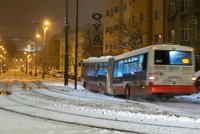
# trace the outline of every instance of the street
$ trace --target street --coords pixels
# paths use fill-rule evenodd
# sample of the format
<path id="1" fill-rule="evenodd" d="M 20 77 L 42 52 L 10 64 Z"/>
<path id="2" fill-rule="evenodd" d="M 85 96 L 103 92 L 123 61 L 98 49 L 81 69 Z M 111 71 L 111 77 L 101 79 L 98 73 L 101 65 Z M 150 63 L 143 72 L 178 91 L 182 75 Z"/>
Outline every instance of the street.
<path id="1" fill-rule="evenodd" d="M 46 77 L 43 81 L 40 76 L 36 79 L 33 75 L 32 77 L 18 70 L 10 70 L 9 72 L 1 75 L 1 90 L 8 90 L 11 94 L 7 96 L 0 96 L 1 124 L 1 132 L 8 133 L 21 133 L 23 130 L 33 134 L 46 133 L 74 133 L 72 134 L 81 133 L 148 133 L 168 133 L 172 132 L 181 133 L 200 133 L 200 117 L 198 103 L 175 102 L 171 101 L 167 102 L 151 102 L 127 100 L 122 98 L 118 98 L 97 93 L 93 93 L 86 90 L 79 85 L 77 90 L 73 90 L 73 83 L 70 83 L 69 86 L 64 87 L 62 81 L 54 80 Z"/>

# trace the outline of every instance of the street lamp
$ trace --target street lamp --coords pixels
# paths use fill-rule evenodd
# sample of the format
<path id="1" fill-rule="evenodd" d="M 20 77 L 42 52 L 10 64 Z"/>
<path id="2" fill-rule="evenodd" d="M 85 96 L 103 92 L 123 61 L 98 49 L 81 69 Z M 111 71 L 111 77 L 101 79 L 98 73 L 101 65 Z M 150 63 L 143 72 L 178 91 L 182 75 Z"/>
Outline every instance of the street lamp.
<path id="1" fill-rule="evenodd" d="M 49 24 L 48 20 L 47 22 L 46 20 L 43 25 L 44 34 L 44 38 L 43 51 L 43 67 L 42 65 L 43 69 L 42 77 L 44 80 L 45 70 L 45 51 L 46 37 Z"/>

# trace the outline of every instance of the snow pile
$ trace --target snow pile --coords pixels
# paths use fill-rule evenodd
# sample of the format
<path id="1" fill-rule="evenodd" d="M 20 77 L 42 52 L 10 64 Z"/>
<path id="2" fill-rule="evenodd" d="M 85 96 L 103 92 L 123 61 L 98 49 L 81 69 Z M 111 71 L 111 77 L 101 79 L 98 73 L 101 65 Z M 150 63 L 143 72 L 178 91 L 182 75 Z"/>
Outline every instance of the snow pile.
<path id="1" fill-rule="evenodd" d="M 196 93 L 198 94 L 187 95 L 183 96 L 179 96 L 175 97 L 177 99 L 181 101 L 192 102 L 200 102 L 200 93 Z"/>

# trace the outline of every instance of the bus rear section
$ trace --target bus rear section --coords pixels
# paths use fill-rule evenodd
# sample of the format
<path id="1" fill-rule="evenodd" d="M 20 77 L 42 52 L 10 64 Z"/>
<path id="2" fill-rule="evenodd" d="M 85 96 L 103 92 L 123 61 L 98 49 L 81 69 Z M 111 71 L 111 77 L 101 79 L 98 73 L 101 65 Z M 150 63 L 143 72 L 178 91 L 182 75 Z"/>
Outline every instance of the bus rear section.
<path id="1" fill-rule="evenodd" d="M 148 94 L 161 95 L 168 96 L 183 95 L 187 95 L 192 94 L 196 92 L 196 89 L 194 85 L 195 80 L 194 73 L 194 56 L 192 48 L 180 46 L 173 46 L 172 48 L 168 47 L 167 48 L 155 49 L 152 54 L 153 54 L 152 57 L 154 57 L 148 61 L 153 64 L 149 65 L 148 71 L 147 86 L 147 88 Z"/>
<path id="2" fill-rule="evenodd" d="M 109 71 L 112 61 L 113 60 L 111 56 L 104 56 L 106 57 L 94 58 L 90 58 L 85 60 L 84 59 L 82 63 L 83 75 L 83 82 L 84 80 L 83 84 L 86 89 L 96 92 L 99 92 L 107 94 L 112 94 L 110 90 L 110 71 Z"/>

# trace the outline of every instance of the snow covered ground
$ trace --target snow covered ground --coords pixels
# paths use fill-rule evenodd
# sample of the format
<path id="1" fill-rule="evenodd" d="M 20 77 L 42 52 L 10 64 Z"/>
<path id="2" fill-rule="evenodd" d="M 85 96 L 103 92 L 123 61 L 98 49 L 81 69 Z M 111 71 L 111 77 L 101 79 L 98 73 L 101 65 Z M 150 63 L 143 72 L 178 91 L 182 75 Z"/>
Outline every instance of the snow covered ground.
<path id="1" fill-rule="evenodd" d="M 60 123 L 47 120 L 43 120 L 22 115 L 10 112 L 4 111 L 5 110 L 0 110 L 0 134 L 123 134 L 120 132 L 116 131 L 104 130 L 106 129 L 92 128 L 83 126 L 71 125 L 73 124 Z"/>
<path id="2" fill-rule="evenodd" d="M 17 103 L 9 101 L 8 97 L 4 96 L 0 97 L 0 104 L 1 108 L 0 113 L 0 133 L 5 134 L 20 134 L 24 133 L 35 134 L 77 134 L 81 133 L 86 134 L 97 134 L 116 134 L 127 133 L 129 132 L 113 131 L 110 129 L 114 128 L 120 130 L 124 130 L 132 132 L 148 133 L 169 134 L 173 133 L 176 134 L 200 134 L 200 116 L 191 117 L 189 114 L 175 114 L 171 111 L 175 111 L 179 109 L 173 109 L 155 104 L 146 102 L 131 101 L 101 94 L 89 92 L 79 85 L 77 90 L 73 90 L 73 84 L 70 84 L 69 87 L 64 87 L 62 82 L 53 82 L 41 81 L 45 86 L 53 90 L 39 89 L 33 84 L 27 84 L 27 88 L 31 85 L 33 93 L 26 89 L 22 90 L 20 83 L 17 83 L 18 80 L 13 80 L 15 81 L 12 87 L 12 94 L 9 98 L 21 103 Z M 200 93 L 189 96 L 180 96 L 175 98 L 182 101 L 199 102 Z M 10 110 L 15 112 L 10 112 L 4 110 Z M 98 128 L 90 127 L 86 126 L 95 126 Z M 73 125 L 66 122 L 75 123 Z M 61 122 L 57 122 L 58 119 Z M 109 128 L 107 129 L 101 129 L 103 128 Z"/>

